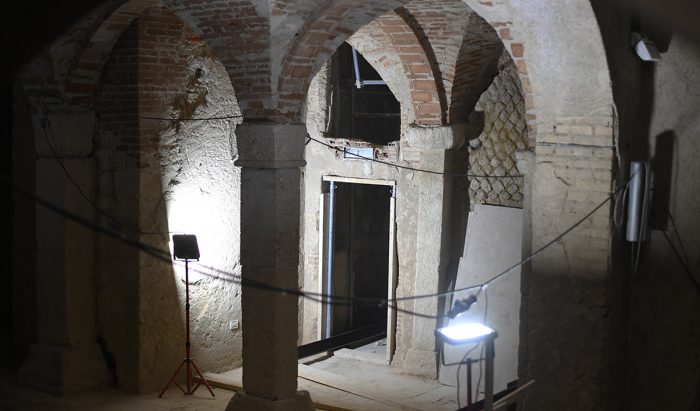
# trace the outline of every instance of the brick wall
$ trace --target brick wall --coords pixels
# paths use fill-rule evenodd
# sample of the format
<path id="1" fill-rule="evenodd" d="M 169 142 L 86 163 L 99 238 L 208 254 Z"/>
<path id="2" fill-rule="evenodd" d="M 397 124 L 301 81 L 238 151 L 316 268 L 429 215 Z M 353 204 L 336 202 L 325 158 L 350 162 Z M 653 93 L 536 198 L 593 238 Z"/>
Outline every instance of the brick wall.
<path id="1" fill-rule="evenodd" d="M 252 1 L 205 0 L 192 2 L 168 0 L 163 3 L 170 10 L 178 16 L 206 42 L 226 68 L 237 94 L 244 116 L 252 118 L 264 118 L 272 115 L 272 100 L 270 58 L 270 28 L 267 7 L 259 7 Z"/>

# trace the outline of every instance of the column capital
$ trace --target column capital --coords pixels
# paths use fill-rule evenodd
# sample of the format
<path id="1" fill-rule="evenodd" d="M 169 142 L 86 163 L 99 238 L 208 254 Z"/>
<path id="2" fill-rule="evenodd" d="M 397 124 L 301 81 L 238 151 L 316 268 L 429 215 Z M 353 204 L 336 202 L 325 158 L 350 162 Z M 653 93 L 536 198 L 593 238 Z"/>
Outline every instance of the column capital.
<path id="1" fill-rule="evenodd" d="M 461 145 L 466 135 L 468 127 L 467 122 L 443 126 L 423 127 L 422 126 L 410 125 L 404 132 L 404 137 L 409 146 L 416 149 L 431 150 L 447 150 Z"/>
<path id="2" fill-rule="evenodd" d="M 273 169 L 302 167 L 306 165 L 304 158 L 305 139 L 307 131 L 305 124 L 245 123 L 238 126 L 236 130 L 238 158 L 235 162 L 236 166 L 247 168 L 258 168 Z"/>

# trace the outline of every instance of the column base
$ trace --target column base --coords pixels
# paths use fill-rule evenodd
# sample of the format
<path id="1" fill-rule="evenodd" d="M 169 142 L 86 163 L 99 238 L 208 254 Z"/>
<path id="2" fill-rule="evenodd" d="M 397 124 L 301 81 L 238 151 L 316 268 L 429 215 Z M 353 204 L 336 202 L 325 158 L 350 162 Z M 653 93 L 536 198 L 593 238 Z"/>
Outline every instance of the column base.
<path id="1" fill-rule="evenodd" d="M 107 386 L 110 382 L 109 371 L 97 345 L 93 344 L 86 348 L 77 349 L 39 343 L 31 347 L 29 356 L 26 362 L 20 369 L 18 375 L 19 384 L 57 395 L 63 395 Z"/>
<path id="2" fill-rule="evenodd" d="M 309 391 L 298 391 L 291 397 L 276 401 L 258 397 L 254 397 L 243 393 L 237 393 L 232 397 L 225 411 L 314 411 L 315 408 L 308 392 Z"/>
<path id="3" fill-rule="evenodd" d="M 433 379 L 437 379 L 437 352 L 430 350 L 408 349 L 401 369 L 404 373 Z"/>

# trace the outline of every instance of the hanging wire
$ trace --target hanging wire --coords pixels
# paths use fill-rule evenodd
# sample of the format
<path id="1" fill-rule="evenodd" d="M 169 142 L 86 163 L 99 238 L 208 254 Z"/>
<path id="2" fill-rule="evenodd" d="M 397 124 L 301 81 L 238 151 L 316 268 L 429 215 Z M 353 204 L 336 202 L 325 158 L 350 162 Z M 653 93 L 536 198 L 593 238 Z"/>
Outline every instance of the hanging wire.
<path id="1" fill-rule="evenodd" d="M 525 176 L 521 174 L 507 175 L 497 176 L 499 175 L 484 175 L 465 173 L 449 173 L 412 167 L 395 164 L 390 162 L 368 157 L 349 151 L 345 148 L 341 148 L 324 142 L 315 138 L 314 138 L 307 134 L 307 138 L 321 145 L 341 153 L 360 159 L 393 167 L 406 170 L 437 175 L 468 178 L 492 178 L 490 179 L 522 178 Z"/>
<path id="2" fill-rule="evenodd" d="M 418 312 L 399 307 L 398 303 L 409 300 L 443 297 L 464 291 L 478 288 L 477 296 L 490 284 L 507 274 L 517 267 L 525 263 L 573 230 L 609 201 L 620 190 L 626 186 L 627 182 L 610 195 L 601 203 L 590 212 L 568 229 L 524 259 L 481 284 L 440 293 L 408 296 L 390 299 L 380 298 L 340 296 L 279 287 L 269 284 L 242 277 L 240 275 L 211 267 L 201 266 L 210 272 L 195 269 L 193 270 L 209 276 L 213 272 L 222 277 L 246 287 L 256 288 L 285 295 L 292 295 L 308 299 L 315 302 L 334 305 L 359 305 L 392 308 L 398 312 L 422 318 L 435 319 L 447 318 L 447 314 L 437 316 Z M 168 263 L 172 263 L 169 251 L 165 251 L 130 238 L 122 233 L 107 229 L 41 198 L 19 187 L 6 175 L 0 173 L 0 180 L 11 186 L 14 190 L 54 212 L 100 233 L 119 240 L 130 246 L 138 249 L 155 258 Z"/>
<path id="3" fill-rule="evenodd" d="M 100 208 L 97 204 L 88 197 L 82 188 L 73 177 L 61 159 L 55 147 L 51 141 L 48 134 L 47 129 L 54 134 L 48 115 L 48 110 L 40 95 L 38 99 L 39 106 L 43 111 L 40 117 L 40 126 L 42 131 L 42 135 L 51 153 L 52 157 L 62 170 L 67 179 L 76 189 L 81 197 L 100 215 L 106 218 L 116 226 L 122 227 L 137 233 L 147 235 L 167 235 L 175 233 L 173 232 L 149 232 L 140 230 L 135 227 L 117 220 L 114 216 Z"/>

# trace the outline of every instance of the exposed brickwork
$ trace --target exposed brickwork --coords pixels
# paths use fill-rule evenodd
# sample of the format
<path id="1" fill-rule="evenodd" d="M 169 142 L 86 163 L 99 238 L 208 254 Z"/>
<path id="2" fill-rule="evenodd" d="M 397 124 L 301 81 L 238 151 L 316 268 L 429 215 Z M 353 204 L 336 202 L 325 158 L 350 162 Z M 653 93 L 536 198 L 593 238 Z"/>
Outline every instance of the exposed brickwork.
<path id="1" fill-rule="evenodd" d="M 402 5 L 404 1 L 392 1 L 372 0 L 359 3 L 351 0 L 344 0 L 325 5 L 318 12 L 305 23 L 303 31 L 298 34 L 282 64 L 281 72 L 277 86 L 279 115 L 288 121 L 300 121 L 303 102 L 313 74 L 317 72 L 328 58 L 332 55 L 339 45 L 360 28 L 378 17 Z M 293 77 L 292 72 L 299 71 L 302 67 L 311 74 L 307 77 Z"/>
<path id="2" fill-rule="evenodd" d="M 496 65 L 500 51 L 503 47 L 492 27 L 476 14 L 472 12 L 469 16 L 469 23 L 459 50 L 454 69 L 455 73 L 451 96 L 449 117 L 451 122 L 462 122 L 469 113 L 483 91 L 488 85 L 497 72 Z"/>
<path id="3" fill-rule="evenodd" d="M 250 1 L 216 0 L 187 1 L 181 0 L 166 0 L 163 4 L 176 14 L 203 39 L 226 68 L 238 97 L 239 103 L 245 116 L 249 118 L 264 118 L 273 116 L 270 61 L 270 29 L 268 16 L 264 14 Z M 293 75 L 300 76 L 298 69 Z"/>
<path id="4" fill-rule="evenodd" d="M 576 409 L 602 409 L 602 370 L 606 369 L 606 356 L 609 349 L 610 290 L 607 286 L 611 273 L 611 218 L 612 203 L 608 203 L 561 240 L 533 260 L 531 270 L 523 274 L 523 323 L 530 324 L 527 333 L 521 335 L 522 354 L 526 360 L 521 365 L 521 373 L 530 378 L 546 379 L 555 372 L 567 381 L 577 381 L 573 386 L 543 387 L 528 397 L 528 404 L 546 404 L 556 397 L 560 408 L 572 398 L 578 398 Z M 539 128 L 535 154 L 536 167 L 532 182 L 532 248 L 536 249 L 568 228 L 609 196 L 613 186 L 613 171 L 615 156 L 612 133 L 612 115 L 575 118 L 557 118 L 555 126 L 545 131 Z M 553 357 L 562 359 L 555 367 L 546 360 Z M 585 341 L 570 336 L 586 335 Z M 547 333 L 535 331 L 546 328 Z"/>
<path id="5" fill-rule="evenodd" d="M 434 62 L 425 51 L 424 43 L 402 17 L 394 12 L 383 14 L 368 26 L 375 27 L 383 32 L 389 42 L 398 55 L 403 73 L 409 81 L 409 91 L 411 98 L 410 102 L 405 102 L 412 105 L 414 118 L 410 122 L 425 125 L 435 125 L 442 124 L 444 108 L 441 103 L 437 88 L 437 84 L 432 67 Z"/>
<path id="6" fill-rule="evenodd" d="M 96 147 L 98 152 L 112 153 L 116 156 L 123 156 L 138 164 L 139 141 L 138 100 L 139 96 L 138 83 L 139 39 L 139 25 L 133 23 L 123 32 L 106 63 L 106 67 L 100 79 L 100 86 L 97 92 L 95 105 L 99 121 L 100 137 L 96 139 Z M 110 203 L 114 205 L 115 201 L 107 201 L 105 206 Z M 112 192 L 106 189 L 105 193 Z M 100 188 L 105 188 L 103 183 Z"/>
<path id="7" fill-rule="evenodd" d="M 98 83 L 104 66 L 115 44 L 122 34 L 133 21 L 149 7 L 155 4 L 156 0 L 129 0 L 117 8 L 103 20 L 96 22 L 99 24 L 86 42 L 84 48 L 78 56 L 72 70 L 68 76 L 65 88 L 65 97 L 75 103 L 89 105 L 93 103 L 94 93 Z"/>
<path id="8" fill-rule="evenodd" d="M 511 55 L 517 67 L 521 85 L 525 97 L 526 111 L 526 118 L 529 131 L 531 131 L 530 137 L 534 139 L 536 128 L 536 117 L 534 100 L 534 96 L 528 74 L 526 60 L 527 53 L 525 45 L 518 35 L 517 27 L 515 27 L 511 17 L 511 13 L 504 1 L 465 0 L 465 3 L 495 30 L 502 42 L 504 47 Z"/>

